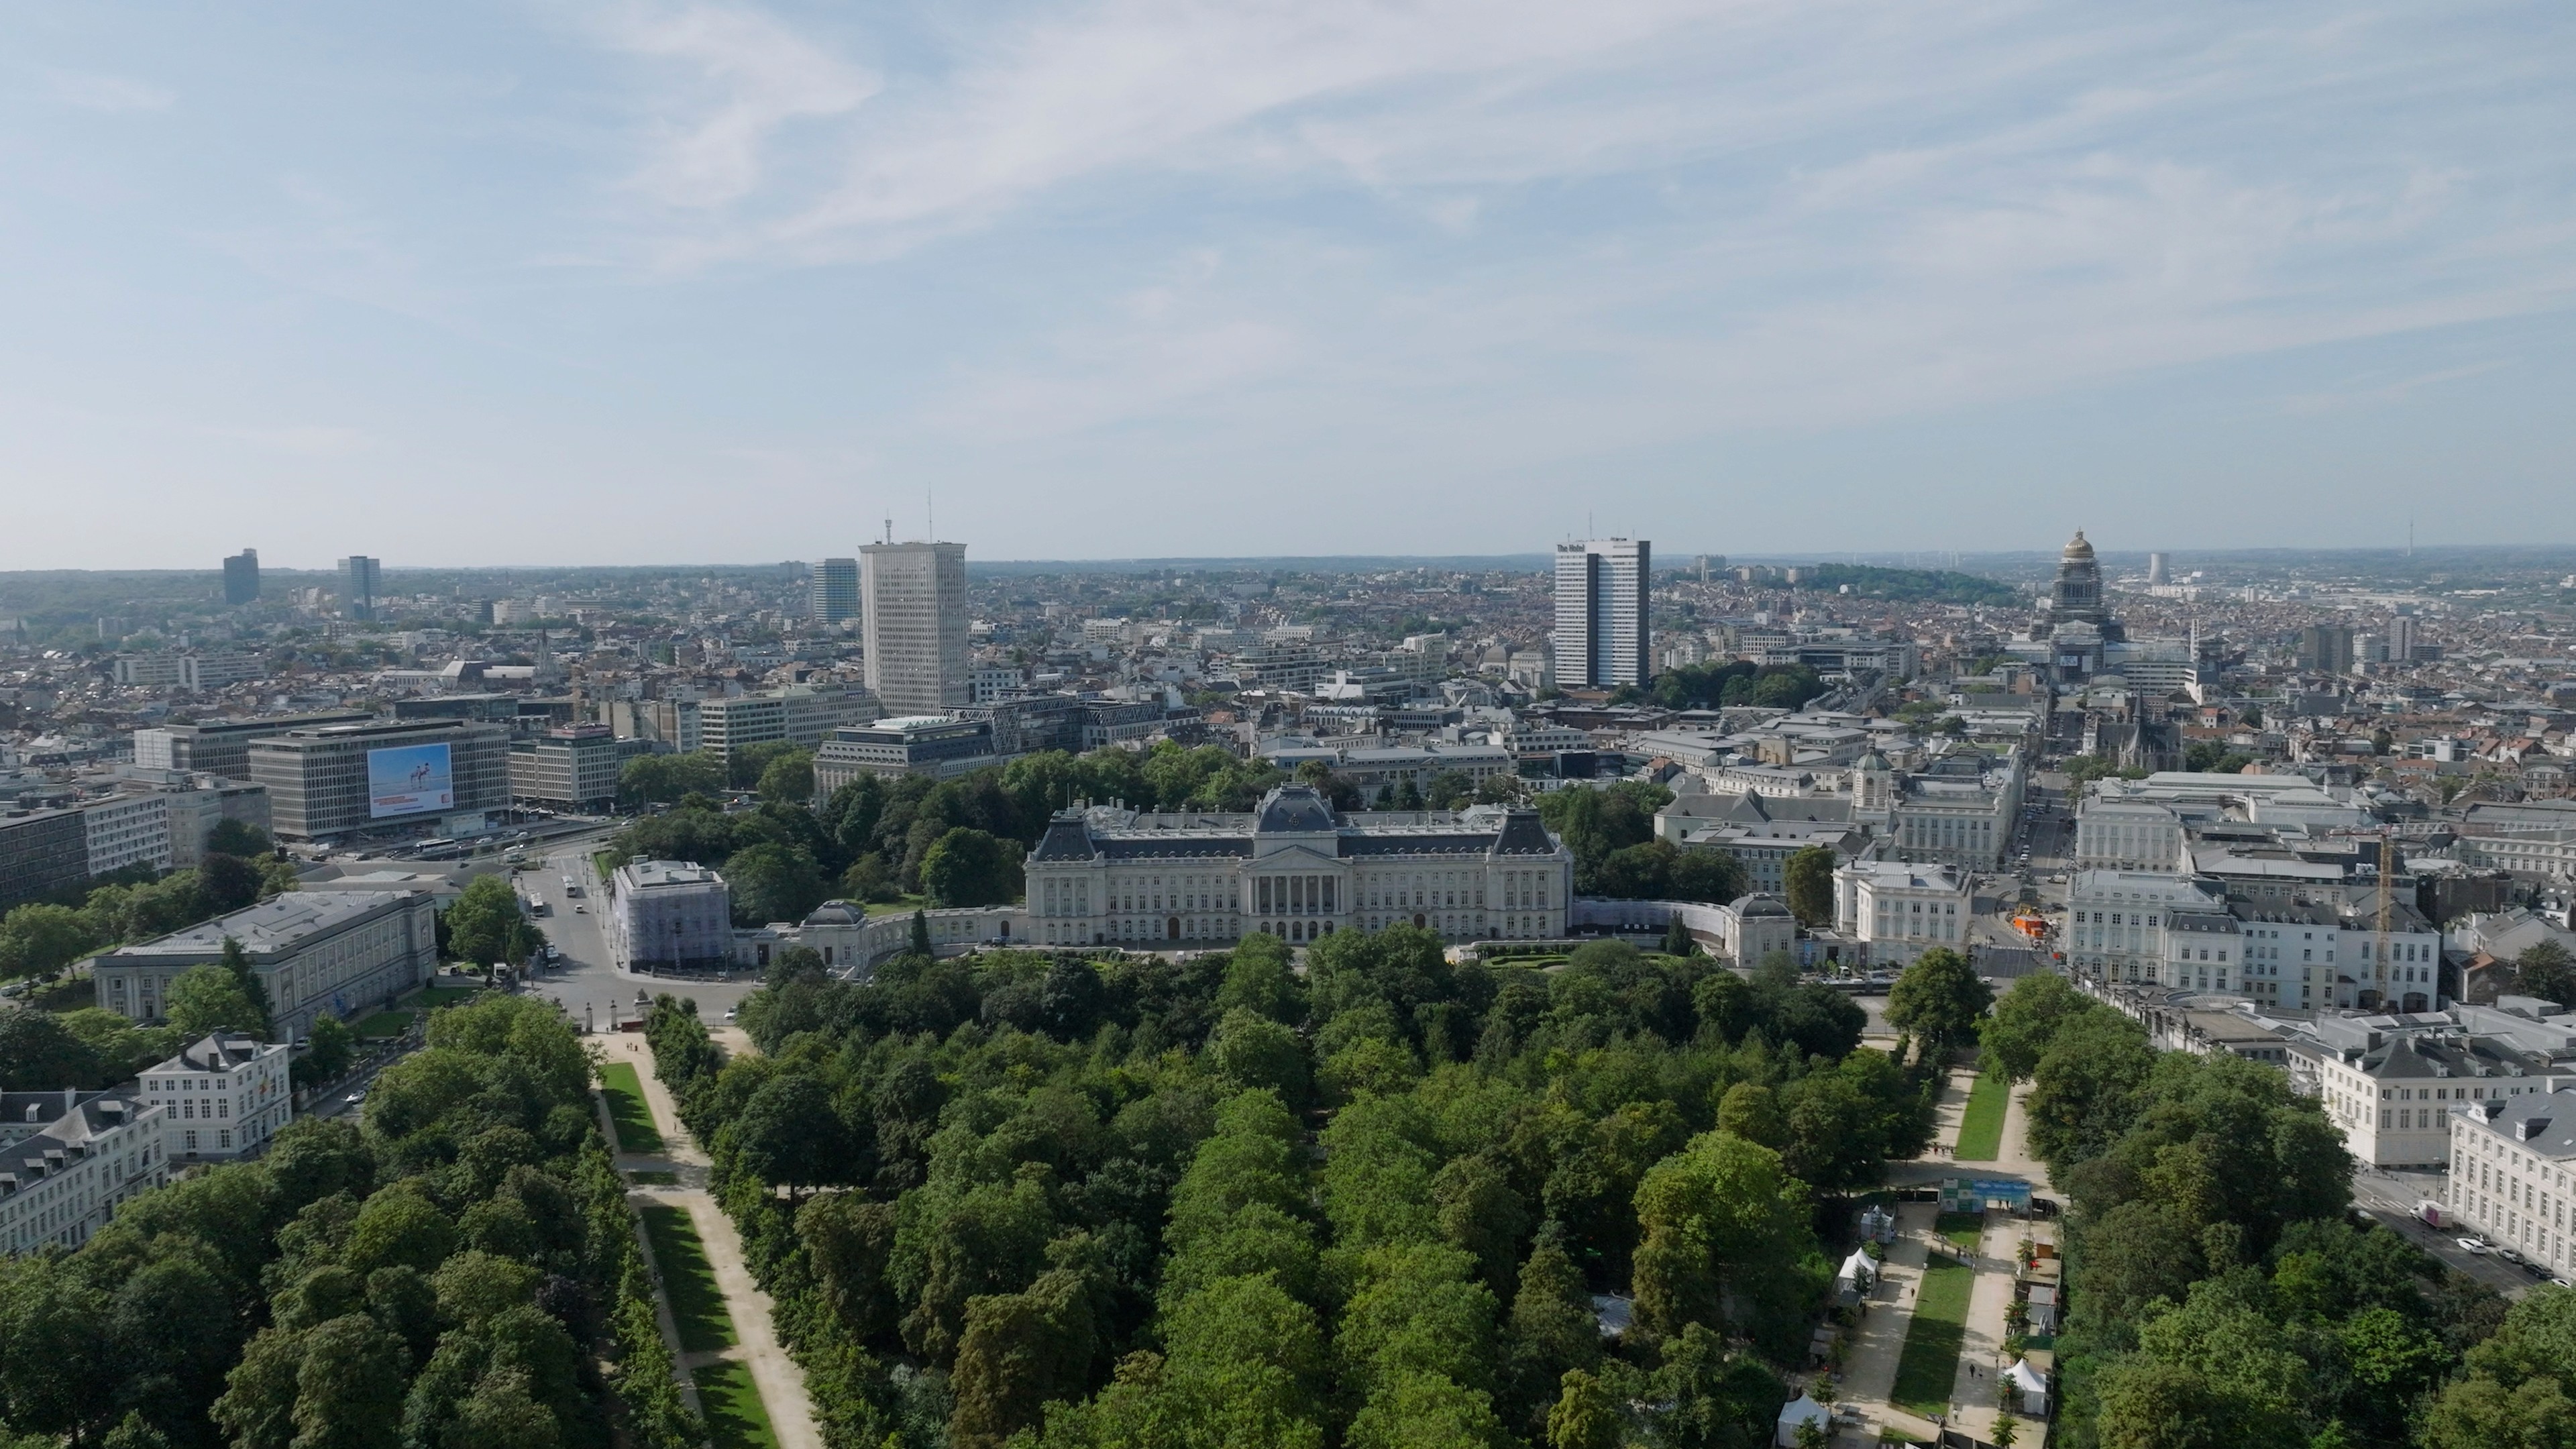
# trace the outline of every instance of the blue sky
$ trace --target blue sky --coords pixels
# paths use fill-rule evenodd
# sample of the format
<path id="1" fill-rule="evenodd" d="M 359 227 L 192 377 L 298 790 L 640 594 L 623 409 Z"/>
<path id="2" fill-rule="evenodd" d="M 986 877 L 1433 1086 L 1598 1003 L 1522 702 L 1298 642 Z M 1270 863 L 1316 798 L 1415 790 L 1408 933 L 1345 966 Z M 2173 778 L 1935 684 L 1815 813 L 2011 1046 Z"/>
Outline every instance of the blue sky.
<path id="1" fill-rule="evenodd" d="M 2563 6 L 1674 4 L 1662 0 L 747 6 L 454 0 L 437 6 L 10 6 L 0 65 L 0 567 L 201 567 L 245 544 L 286 567 L 362 550 L 404 564 L 751 561 L 845 553 L 883 526 L 917 536 L 930 491 L 940 530 L 983 558 L 1530 550 L 1594 524 L 1683 552 L 2051 547 L 2077 524 L 2116 549 L 2393 542 L 2575 541 L 2576 13 Z"/>

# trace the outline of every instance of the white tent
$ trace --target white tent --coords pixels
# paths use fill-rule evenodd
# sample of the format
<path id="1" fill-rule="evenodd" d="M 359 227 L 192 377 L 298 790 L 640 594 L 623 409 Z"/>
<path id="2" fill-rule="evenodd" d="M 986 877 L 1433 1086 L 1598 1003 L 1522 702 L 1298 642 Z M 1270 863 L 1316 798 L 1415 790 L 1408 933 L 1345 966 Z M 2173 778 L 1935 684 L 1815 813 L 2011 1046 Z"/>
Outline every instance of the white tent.
<path id="1" fill-rule="evenodd" d="M 1813 1422 L 1821 1430 L 1830 1431 L 1830 1417 L 1827 1410 L 1803 1392 L 1798 1398 L 1785 1405 L 1778 1417 L 1775 1444 L 1791 1449 L 1796 1445 L 1799 1427 Z"/>
<path id="2" fill-rule="evenodd" d="M 1885 1245 L 1895 1241 L 1896 1221 L 1893 1215 L 1872 1207 L 1865 1210 L 1861 1217 L 1861 1230 L 1864 1236 Z"/>
<path id="3" fill-rule="evenodd" d="M 2048 1384 L 2046 1378 L 2032 1368 L 2026 1360 L 2016 1360 L 2006 1372 L 2005 1377 L 2019 1394 L 2022 1409 L 2027 1413 L 2043 1416 L 2047 1413 Z"/>
<path id="4" fill-rule="evenodd" d="M 1836 1276 L 1864 1288 L 1873 1283 L 1878 1272 L 1878 1265 L 1863 1251 L 1855 1249 L 1842 1265 Z"/>

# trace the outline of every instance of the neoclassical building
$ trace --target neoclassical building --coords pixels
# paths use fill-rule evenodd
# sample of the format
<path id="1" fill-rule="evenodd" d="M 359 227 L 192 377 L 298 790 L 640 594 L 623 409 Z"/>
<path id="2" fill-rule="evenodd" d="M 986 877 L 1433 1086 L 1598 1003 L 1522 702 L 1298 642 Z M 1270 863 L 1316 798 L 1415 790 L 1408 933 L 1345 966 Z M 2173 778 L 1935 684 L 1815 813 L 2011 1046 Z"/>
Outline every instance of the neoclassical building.
<path id="1" fill-rule="evenodd" d="M 1300 944 L 1342 930 L 1417 924 L 1452 940 L 1561 937 L 1572 892 L 1573 853 L 1544 828 L 1536 811 L 1484 805 L 1456 812 L 1374 812 L 1337 816 L 1316 789 L 1287 784 L 1270 791 L 1254 813 L 1145 814 L 1113 806 L 1061 811 L 1025 863 L 1030 930 L 1036 944 L 1223 943 L 1260 931 Z"/>

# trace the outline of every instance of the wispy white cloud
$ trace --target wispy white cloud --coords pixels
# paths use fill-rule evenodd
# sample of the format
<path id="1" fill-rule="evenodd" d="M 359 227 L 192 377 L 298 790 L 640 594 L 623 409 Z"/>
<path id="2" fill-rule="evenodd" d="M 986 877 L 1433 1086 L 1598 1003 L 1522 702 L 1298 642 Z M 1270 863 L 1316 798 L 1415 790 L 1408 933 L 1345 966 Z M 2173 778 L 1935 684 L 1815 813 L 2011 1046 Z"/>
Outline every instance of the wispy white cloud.
<path id="1" fill-rule="evenodd" d="M 168 110 L 178 98 L 170 89 L 128 77 L 94 72 L 55 70 L 45 73 L 46 90 L 57 103 L 108 114 Z"/>
<path id="2" fill-rule="evenodd" d="M 700 3 L 666 5 L 640 0 L 597 12 L 596 32 L 619 50 L 660 62 L 669 90 L 660 95 L 648 127 L 651 139 L 635 185 L 661 204 L 688 209 L 716 208 L 748 198 L 762 183 L 773 137 L 792 121 L 842 115 L 858 107 L 878 90 L 879 80 L 754 8 Z"/>

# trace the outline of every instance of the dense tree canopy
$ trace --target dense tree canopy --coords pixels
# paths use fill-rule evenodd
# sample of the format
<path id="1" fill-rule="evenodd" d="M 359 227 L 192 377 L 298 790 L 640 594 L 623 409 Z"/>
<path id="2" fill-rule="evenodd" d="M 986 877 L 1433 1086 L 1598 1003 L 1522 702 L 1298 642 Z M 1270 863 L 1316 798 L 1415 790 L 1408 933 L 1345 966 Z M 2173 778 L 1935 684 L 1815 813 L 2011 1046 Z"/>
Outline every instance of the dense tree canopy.
<path id="1" fill-rule="evenodd" d="M 1556 970 L 1453 962 L 1431 932 L 1339 933 L 1305 950 L 1303 980 L 1270 937 L 1187 959 L 992 951 L 965 960 L 898 957 L 863 985 L 783 970 L 740 1008 L 760 1055 L 724 1061 L 685 1006 L 657 1005 L 647 1030 L 684 1114 L 717 1158 L 716 1176 L 836 1440 L 997 1445 L 1026 1432 L 1044 1449 L 1097 1445 L 1538 1443 L 1565 1401 L 1568 1372 L 1592 1376 L 1576 1404 L 1638 1405 L 1657 1443 L 1759 1442 L 1782 1396 L 1771 1363 L 1793 1360 L 1830 1276 L 1812 1226 L 1822 1201 L 1875 1182 L 1883 1160 L 1922 1148 L 1938 1081 L 1858 1045 L 1863 1014 L 1848 998 L 1776 971 L 1750 981 L 1711 962 L 1589 944 Z M 1590 1295 L 1633 1290 L 1654 1308 L 1647 1327 L 1605 1356 Z"/>
<path id="2" fill-rule="evenodd" d="M 1805 847 L 1791 854 L 1784 863 L 1785 903 L 1801 925 L 1813 928 L 1831 923 L 1834 917 L 1834 872 L 1838 863 L 1831 847 L 1818 845 Z"/>
<path id="3" fill-rule="evenodd" d="M 1962 954 L 1945 948 L 1934 948 L 1906 967 L 1890 991 L 1886 1015 L 1892 1025 L 1921 1037 L 1933 1050 L 1942 1051 L 1974 1041 L 1994 994 Z"/>
<path id="4" fill-rule="evenodd" d="M 2027 977 L 1999 1001 L 1984 1033 L 1991 1062 L 2031 1078 L 2031 1142 L 2070 1194 L 2069 1319 L 2058 1341 L 2065 1407 L 2056 1431 L 2066 1442 L 2130 1449 L 2247 1444 L 2426 1445 L 2559 1444 L 2546 1401 L 2569 1371 L 2571 1343 L 2560 1343 L 2547 1381 L 2506 1368 L 2503 1350 L 2474 1346 L 2498 1322 L 2494 1294 L 2349 1211 L 2352 1163 L 2315 1099 L 2296 1095 L 2280 1070 L 2230 1055 L 2153 1054 L 2137 1024 L 2045 977 Z M 2576 1300 L 2568 1291 L 2544 1286 L 2513 1311 L 2536 1327 Z"/>
<path id="5" fill-rule="evenodd" d="M 0 1428 L 106 1445 L 233 1446 L 592 1446 L 608 1444 L 607 1382 L 621 1387 L 630 1441 L 656 1449 L 698 1444 L 704 1435 L 674 1389 L 619 1184 L 593 1122 L 586 1062 L 574 1033 L 542 1002 L 493 996 L 431 1017 L 426 1048 L 382 1073 L 362 1126 L 302 1117 L 280 1131 L 261 1159 L 215 1165 L 131 1200 L 79 1250 L 0 1259 Z M 593 1344 L 614 1343 L 606 1383 Z"/>
<path id="6" fill-rule="evenodd" d="M 543 937 L 528 920 L 511 879 L 507 875 L 481 875 L 471 879 L 444 913 L 445 932 L 451 959 L 482 965 L 507 964 L 523 961 L 543 943 Z"/>

